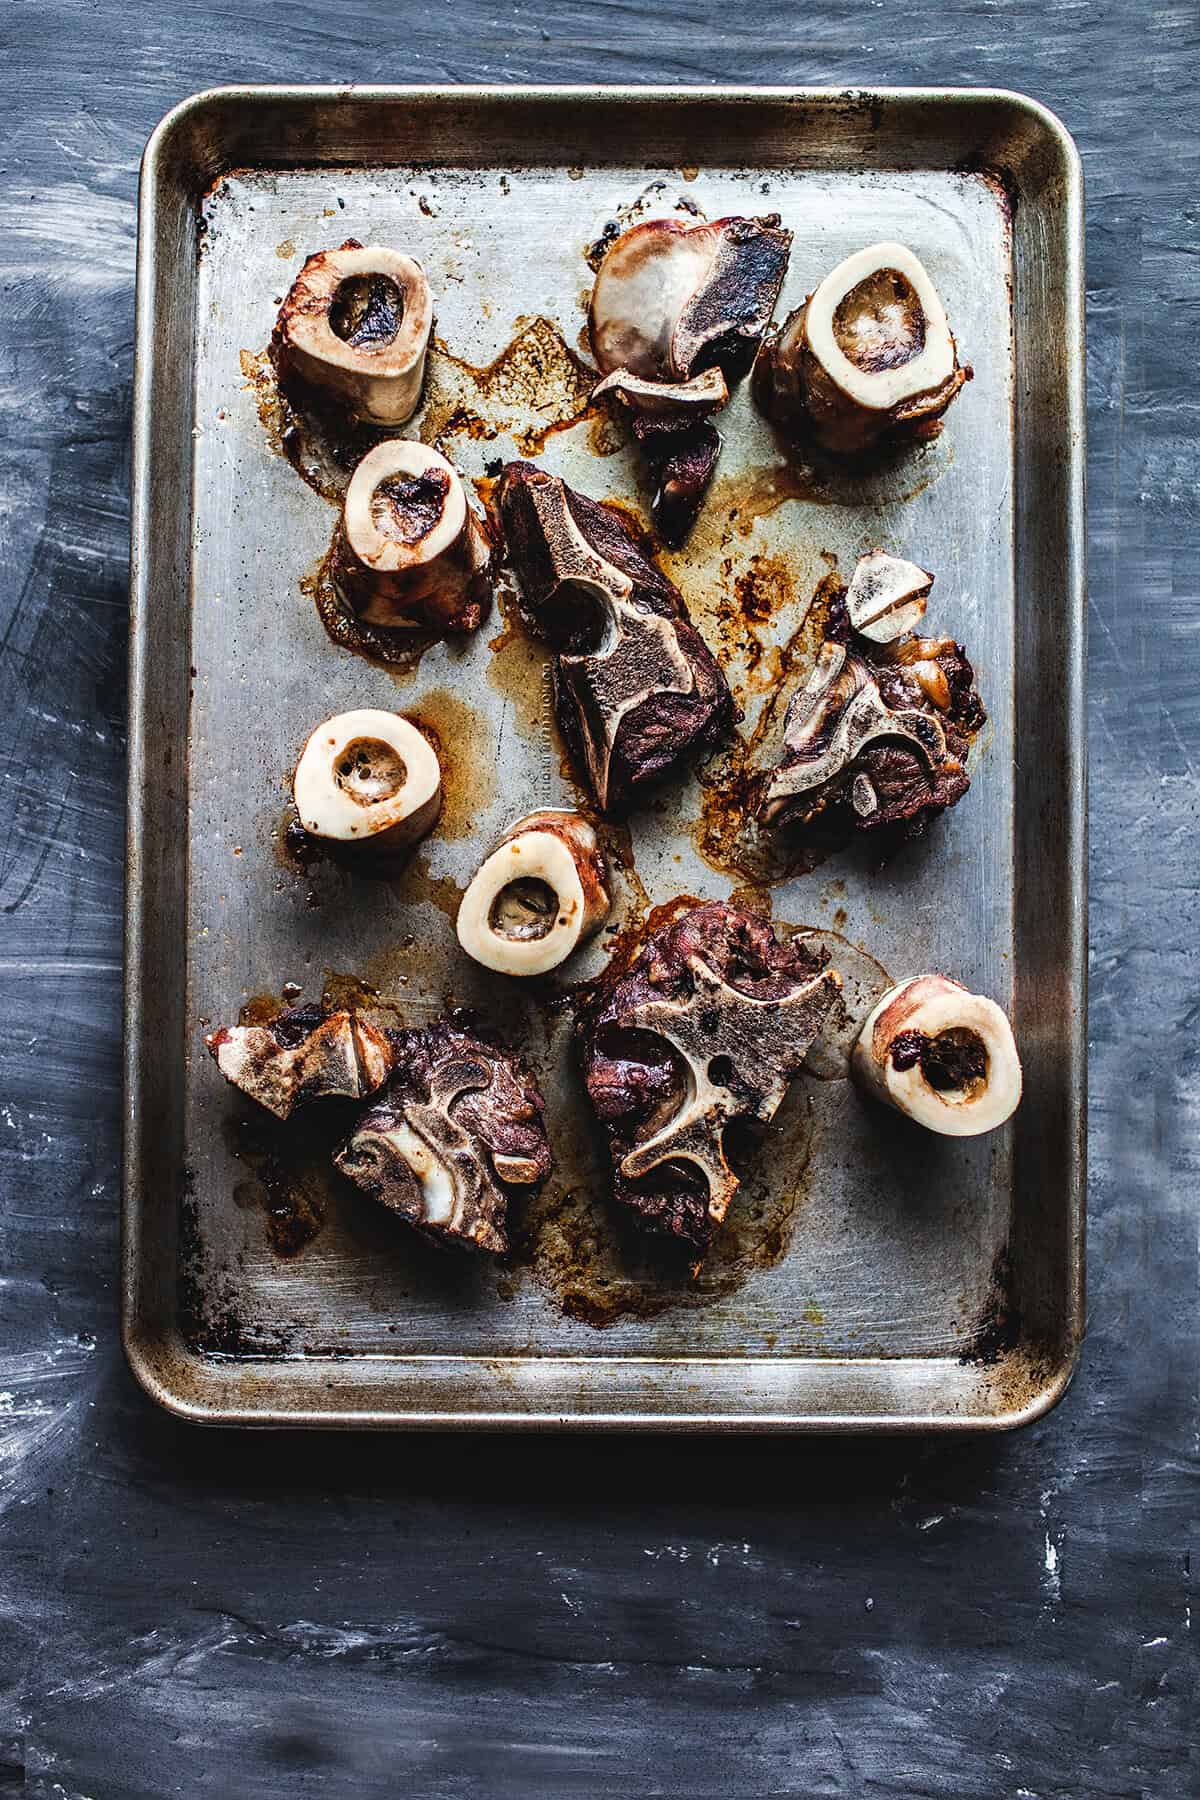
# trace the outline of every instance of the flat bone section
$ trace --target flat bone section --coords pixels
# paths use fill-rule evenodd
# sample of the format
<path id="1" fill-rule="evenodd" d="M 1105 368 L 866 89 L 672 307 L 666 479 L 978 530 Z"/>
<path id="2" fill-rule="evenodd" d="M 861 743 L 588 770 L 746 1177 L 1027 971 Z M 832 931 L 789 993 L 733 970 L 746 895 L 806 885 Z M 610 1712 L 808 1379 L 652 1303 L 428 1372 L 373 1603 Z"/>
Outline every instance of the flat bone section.
<path id="1" fill-rule="evenodd" d="M 578 813 L 548 810 L 529 815 L 513 825 L 479 868 L 463 898 L 456 923 L 461 947 L 484 967 L 510 976 L 543 975 L 560 965 L 605 922 L 611 906 L 607 868 L 593 827 Z"/>
<path id="2" fill-rule="evenodd" d="M 279 366 L 311 389 L 329 396 L 352 417 L 382 427 L 397 427 L 411 418 L 420 403 L 433 311 L 429 284 L 420 263 L 394 250 L 349 239 L 339 248 L 309 256 L 281 307 L 272 343 Z"/>
<path id="3" fill-rule="evenodd" d="M 859 559 L 846 594 L 846 606 L 850 624 L 860 635 L 878 643 L 890 642 L 917 627 L 923 617 L 934 576 L 912 563 L 889 555 L 881 550 L 874 550 Z"/>
<path id="4" fill-rule="evenodd" d="M 435 450 L 414 440 L 395 438 L 377 446 L 359 462 L 347 490 L 334 567 L 336 583 L 356 615 L 370 623 L 393 629 L 419 629 L 465 633 L 476 630 L 490 610 L 492 549 L 488 533 L 454 467 Z"/>
<path id="5" fill-rule="evenodd" d="M 395 1057 L 387 1035 L 357 1015 L 344 1011 L 328 1014 L 317 1004 L 284 1010 L 272 1023 L 221 1028 L 207 1035 L 205 1043 L 225 1079 L 275 1116 L 285 1120 L 296 1106 L 320 1098 L 365 1099 L 388 1080 Z"/>
<path id="6" fill-rule="evenodd" d="M 690 531 L 715 468 L 722 440 L 706 416 L 726 405 L 731 387 L 747 372 L 769 325 L 787 268 L 792 238 L 775 215 L 757 219 L 731 217 L 708 223 L 695 211 L 682 211 L 657 183 L 632 210 L 636 220 L 611 243 L 596 274 L 589 317 L 590 341 L 602 378 L 593 397 L 612 394 L 628 409 L 637 441 L 654 486 L 651 514 L 665 542 L 677 547 Z"/>
<path id="7" fill-rule="evenodd" d="M 534 1187 L 550 1173 L 551 1157 L 543 1121 L 544 1103 L 536 1086 L 511 1055 L 442 1019 L 430 1028 L 392 1034 L 397 1064 L 391 1084 L 359 1121 L 353 1135 L 333 1159 L 343 1174 L 405 1220 L 442 1244 L 502 1254 L 507 1248 L 506 1216 L 511 1190 Z"/>
<path id="8" fill-rule="evenodd" d="M 928 974 L 902 982 L 885 994 L 867 1019 L 852 1053 L 851 1071 L 866 1091 L 931 1131 L 947 1136 L 974 1136 L 996 1129 L 1014 1113 L 1022 1094 L 1022 1071 L 1009 1019 L 994 1000 L 972 993 L 943 974 Z"/>
<path id="9" fill-rule="evenodd" d="M 847 609 L 854 585 L 831 605 L 827 633 L 808 683 L 793 697 L 785 716 L 781 751 L 766 785 L 760 816 L 767 827 L 810 828 L 819 820 L 847 825 L 854 831 L 885 832 L 896 841 L 921 835 L 933 819 L 961 799 L 971 784 L 964 763 L 971 740 L 987 718 L 963 646 L 947 638 L 931 639 L 906 634 L 880 645 L 852 629 Z M 908 595 L 916 576 L 932 581 L 913 565 L 899 565 L 915 572 L 898 583 Z M 915 597 L 902 600 L 902 606 L 916 605 Z"/>
<path id="10" fill-rule="evenodd" d="M 768 921 L 726 902 L 696 906 L 654 933 L 625 971 L 604 982 L 580 1025 L 588 1094 L 610 1145 L 614 1197 L 652 1231 L 666 1234 L 701 1257 L 740 1185 L 724 1151 L 725 1131 L 734 1120 L 769 1123 L 813 1041 L 834 1011 L 841 984 L 821 946 L 796 939 L 781 944 Z"/>
<path id="11" fill-rule="evenodd" d="M 311 735 L 298 762 L 293 783 L 293 795 L 300 823 L 309 837 L 366 857 L 405 851 L 434 828 L 442 806 L 441 770 L 437 754 L 422 733 L 403 716 L 377 709 L 359 709 L 326 719 Z"/>
<path id="12" fill-rule="evenodd" d="M 572 758 L 585 771 L 601 811 L 624 809 L 649 786 L 674 772 L 692 754 L 713 747 L 739 717 L 722 671 L 692 623 L 679 591 L 641 552 L 617 515 L 534 465 L 518 462 L 506 466 L 498 492 L 510 560 L 519 579 L 525 616 L 556 651 L 555 686 L 557 717 Z"/>
<path id="13" fill-rule="evenodd" d="M 940 419 L 971 372 L 959 366 L 955 342 L 935 286 L 915 253 L 900 244 L 884 242 L 854 253 L 834 269 L 766 344 L 756 370 L 755 393 L 760 407 L 781 427 L 839 454 L 860 454 L 885 438 L 928 437 L 940 430 Z"/>

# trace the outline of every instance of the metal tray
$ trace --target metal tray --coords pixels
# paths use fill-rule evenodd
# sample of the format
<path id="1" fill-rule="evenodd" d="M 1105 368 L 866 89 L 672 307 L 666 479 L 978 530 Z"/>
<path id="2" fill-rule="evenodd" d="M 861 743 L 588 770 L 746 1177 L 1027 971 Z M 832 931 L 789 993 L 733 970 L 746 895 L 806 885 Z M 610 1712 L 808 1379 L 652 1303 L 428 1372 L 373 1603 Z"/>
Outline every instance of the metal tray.
<path id="1" fill-rule="evenodd" d="M 1085 859 L 1081 183 L 1072 141 L 1052 116 L 1020 95 L 957 91 L 393 89 L 225 89 L 190 99 L 161 122 L 146 151 L 141 192 L 133 513 L 124 1306 L 128 1357 L 150 1395 L 193 1420 L 261 1425 L 889 1429 L 1008 1427 L 1040 1414 L 1064 1391 L 1082 1330 Z M 590 493 L 639 505 L 637 468 L 610 428 L 589 414 L 578 360 L 590 243 L 615 208 L 658 174 L 687 185 L 710 213 L 779 211 L 796 236 L 781 317 L 824 269 L 861 242 L 898 236 L 928 262 L 974 375 L 937 441 L 870 478 L 785 467 L 745 388 L 723 418 L 724 458 L 692 544 L 665 562 L 741 691 L 752 732 L 790 640 L 794 670 L 806 661 L 805 609 L 822 574 L 880 542 L 937 571 L 929 621 L 968 643 L 990 713 L 969 799 L 880 875 L 848 852 L 771 890 L 775 920 L 825 932 L 857 1020 L 889 978 L 941 966 L 1010 1007 L 1026 1065 L 1027 1096 L 1011 1128 L 978 1141 L 936 1140 L 862 1103 L 830 1046 L 795 1085 L 698 1284 L 667 1277 L 618 1234 L 568 1052 L 569 1010 L 552 987 L 517 991 L 456 953 L 451 916 L 480 849 L 519 811 L 573 796 L 546 723 L 543 654 L 497 618 L 464 648 L 433 648 L 414 671 L 391 671 L 330 641 L 312 598 L 336 512 L 279 453 L 263 351 L 279 301 L 307 252 L 352 236 L 402 244 L 425 263 L 437 297 L 437 341 L 426 408 L 411 428 L 446 445 L 472 479 L 495 457 L 530 451 Z M 517 1249 L 505 1266 L 438 1256 L 331 1174 L 319 1123 L 282 1146 L 217 1078 L 201 1042 L 203 1027 L 289 980 L 425 1019 L 451 998 L 490 1013 L 528 1053 L 546 1088 L 558 1172 L 544 1197 L 516 1209 Z M 293 870 L 278 854 L 289 769 L 313 722 L 354 704 L 414 710 L 439 732 L 450 768 L 446 821 L 396 883 Z M 746 882 L 699 853 L 705 823 L 720 838 L 720 763 L 645 808 L 621 852 L 619 923 L 680 892 L 721 897 Z M 595 973 L 603 946 L 570 977 Z"/>

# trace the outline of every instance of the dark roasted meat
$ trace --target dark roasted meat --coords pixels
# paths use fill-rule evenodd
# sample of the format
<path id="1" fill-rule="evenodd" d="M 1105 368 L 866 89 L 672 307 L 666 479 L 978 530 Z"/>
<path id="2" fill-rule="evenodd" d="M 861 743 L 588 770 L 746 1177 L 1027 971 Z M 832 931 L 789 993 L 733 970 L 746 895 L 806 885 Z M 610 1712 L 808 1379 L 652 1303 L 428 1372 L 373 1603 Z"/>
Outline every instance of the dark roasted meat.
<path id="1" fill-rule="evenodd" d="M 222 1074 L 234 1086 L 281 1119 L 287 1118 L 295 1106 L 313 1099 L 330 1097 L 364 1100 L 385 1082 L 393 1066 L 393 1050 L 386 1034 L 357 1015 L 343 1011 L 329 1014 L 317 1003 L 286 1010 L 269 1023 L 220 1028 L 204 1039 Z"/>
<path id="2" fill-rule="evenodd" d="M 507 465 L 498 492 L 509 554 L 531 623 L 556 651 L 555 682 L 557 717 L 573 758 L 586 771 L 598 805 L 606 812 L 624 807 L 648 785 L 675 771 L 689 754 L 713 747 L 738 716 L 724 675 L 690 620 L 680 592 L 642 553 L 616 514 L 529 463 Z"/>
<path id="3" fill-rule="evenodd" d="M 511 1054 L 442 1019 L 431 1027 L 391 1034 L 397 1069 L 386 1090 L 362 1116 L 350 1140 L 335 1156 L 336 1166 L 357 1185 L 437 1241 L 502 1253 L 507 1249 L 506 1214 L 511 1189 L 539 1184 L 550 1171 L 551 1157 L 543 1122 L 544 1102 L 535 1085 Z"/>
<path id="4" fill-rule="evenodd" d="M 778 214 L 758 219 L 731 217 L 709 223 L 662 200 L 650 200 L 665 216 L 642 217 L 612 240 L 598 268 L 589 317 L 590 342 L 603 378 L 596 391 L 615 393 L 632 414 L 637 439 L 655 487 L 651 513 L 666 542 L 678 545 L 690 530 L 715 467 L 721 439 L 704 415 L 726 404 L 729 389 L 747 373 L 771 320 L 790 255 L 791 233 L 781 229 Z"/>
<path id="5" fill-rule="evenodd" d="M 959 800 L 971 784 L 964 763 L 971 740 L 987 719 L 964 648 L 949 638 L 925 638 L 906 633 L 887 643 L 877 643 L 852 629 L 843 599 L 832 604 L 827 632 L 810 679 L 787 708 L 780 757 L 768 781 L 760 816 L 768 826 L 810 826 L 816 821 L 884 835 L 894 842 L 919 836 L 936 817 Z"/>
<path id="6" fill-rule="evenodd" d="M 822 948 L 799 940 L 781 944 L 768 921 L 726 902 L 695 906 L 654 934 L 627 969 L 602 984 L 580 1027 L 588 1094 L 609 1143 L 615 1198 L 652 1230 L 667 1233 L 702 1255 L 740 1183 L 726 1157 L 724 1134 L 732 1121 L 769 1122 L 835 1003 L 841 985 Z"/>

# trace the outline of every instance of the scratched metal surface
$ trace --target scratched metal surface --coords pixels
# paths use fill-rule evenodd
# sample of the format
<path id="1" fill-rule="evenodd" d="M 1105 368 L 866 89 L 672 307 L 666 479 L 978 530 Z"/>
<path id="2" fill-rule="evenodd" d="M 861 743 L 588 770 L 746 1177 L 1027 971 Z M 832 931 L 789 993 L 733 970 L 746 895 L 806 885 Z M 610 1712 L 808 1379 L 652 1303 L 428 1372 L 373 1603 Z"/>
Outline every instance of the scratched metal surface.
<path id="1" fill-rule="evenodd" d="M 177 123 L 149 165 L 162 210 L 205 189 L 198 144 L 237 169 L 205 197 L 197 284 L 191 236 L 160 228 L 147 242 L 173 313 L 143 315 L 143 357 L 195 378 L 190 569 L 175 585 L 154 547 L 155 513 L 177 514 L 184 496 L 157 475 L 180 429 L 158 372 L 146 416 L 149 521 L 138 537 L 156 622 L 140 675 L 175 765 L 186 761 L 186 822 L 172 854 L 187 871 L 186 929 L 142 995 L 140 1063 L 160 1064 L 183 982 L 184 1111 L 185 1229 L 179 1241 L 186 1348 L 153 1384 L 206 1417 L 384 1419 L 398 1415 L 599 1414 L 980 1422 L 1016 1416 L 1061 1385 L 1074 1331 L 1070 1283 L 1059 1283 L 1037 1343 L 994 1342 L 998 1313 L 1038 1277 L 1018 1265 L 1005 1298 L 996 1291 L 1000 1262 L 1036 1258 L 1076 1205 L 1064 1142 L 1036 1181 L 1013 1184 L 1013 1130 L 975 1141 L 937 1141 L 863 1105 L 846 1077 L 853 1030 L 892 980 L 944 966 L 1011 1010 L 1036 1092 L 1048 1059 L 1067 1060 L 1072 1023 L 1013 982 L 1018 931 L 1063 965 L 1077 869 L 1063 859 L 1051 875 L 1052 916 L 1021 921 L 1013 864 L 1039 854 L 1038 830 L 1014 805 L 1015 714 L 1046 673 L 1018 648 L 1013 434 L 1038 431 L 1033 411 L 1015 413 L 1010 210 L 996 183 L 954 169 L 983 160 L 996 139 L 995 117 L 972 104 L 883 102 L 892 136 L 922 130 L 915 168 L 856 167 L 856 121 L 774 119 L 763 100 L 739 124 L 769 160 L 749 169 L 658 164 L 670 106 L 618 99 L 573 115 L 572 167 L 556 162 L 553 112 L 540 124 L 536 101 L 468 112 L 459 98 L 427 103 L 457 166 L 361 167 L 372 143 L 397 133 L 411 102 L 362 97 L 322 120 L 315 100 L 246 96 Z M 606 1216 L 606 1182 L 572 1053 L 569 1013 L 465 960 L 453 935 L 456 906 L 483 850 L 531 805 L 575 802 L 544 696 L 543 655 L 501 622 L 397 675 L 331 643 L 303 580 L 328 549 L 341 480 L 321 496 L 300 480 L 269 425 L 273 382 L 261 355 L 280 300 L 306 253 L 346 237 L 402 243 L 427 267 L 439 314 L 424 406 L 409 426 L 482 481 L 487 463 L 528 451 L 582 489 L 638 507 L 636 464 L 602 413 L 586 409 L 587 378 L 577 362 L 591 277 L 584 255 L 614 213 L 657 174 L 684 185 L 713 217 L 773 208 L 796 234 L 781 317 L 853 246 L 879 236 L 911 243 L 929 266 L 975 376 L 936 443 L 866 476 L 792 470 L 744 390 L 721 418 L 726 447 L 700 525 L 669 568 L 726 667 L 753 735 L 822 575 L 881 543 L 938 571 L 930 625 L 967 641 L 990 712 L 969 803 L 882 875 L 851 853 L 770 890 L 776 921 L 824 932 L 846 981 L 847 1024 L 788 1098 L 698 1285 L 638 1267 Z M 518 1251 L 503 1263 L 450 1264 L 373 1209 L 329 1168 L 330 1137 L 264 1128 L 214 1075 L 201 1032 L 289 979 L 311 994 L 348 977 L 371 984 L 383 1016 L 423 1022 L 450 1000 L 477 1008 L 521 1047 L 544 1088 L 557 1167 L 545 1195 L 514 1210 Z M 451 802 L 439 827 L 396 883 L 280 867 L 284 795 L 299 746 L 322 715 L 356 705 L 399 706 L 432 724 L 442 743 Z M 703 786 L 691 780 L 636 813 L 614 924 L 624 930 L 681 892 L 714 899 L 748 884 L 740 865 L 699 855 Z M 1061 341 L 1065 189 L 1029 185 L 1018 203 L 1042 221 L 1022 332 Z M 134 770 L 135 880 L 162 881 L 140 838 L 179 798 L 155 780 L 165 743 L 156 732 Z M 1070 615 L 1073 601 L 1047 539 L 1022 565 L 1021 604 Z M 169 1210 L 158 1182 L 139 1168 L 133 1177 L 144 1258 L 168 1260 Z M 1058 505 L 1051 441 L 1026 448 L 1028 505 L 1050 515 Z M 1057 731 L 1074 686 L 1069 637 L 1059 632 L 1037 658 L 1058 657 L 1058 711 L 1043 706 L 1038 730 Z M 172 708 L 161 614 L 191 661 L 191 708 Z M 613 943 L 605 936 L 552 989 L 599 971 Z M 342 166 L 298 172 L 281 135 Z M 597 169 L 619 125 L 640 158 Z M 1016 1208 L 1040 1212 L 1043 1233 L 1023 1238 Z M 813 633 L 794 658 L 794 683 L 812 666 Z M 721 116 L 707 101 L 707 144 L 720 144 Z M 749 624 L 739 598 L 749 583 L 762 623 Z M 140 1367 L 149 1321 L 130 1321 Z M 864 133 L 871 165 L 893 161 Z M 1069 799 L 1043 788 L 1038 812 Z M 283 165 L 246 171 L 256 152 Z"/>
<path id="2" fill-rule="evenodd" d="M 1032 0 L 796 8 L 763 0 L 739 16 L 707 0 L 683 8 L 457 7 L 451 34 L 443 11 L 378 0 L 325 4 L 218 6 L 39 0 L 0 17 L 8 82 L 0 195 L 0 468 L 0 972 L 7 1014 L 0 1042 L 0 1595 L 0 1772 L 6 1791 L 37 1796 L 386 1796 L 707 1795 L 1186 1800 L 1195 1792 L 1194 1557 L 1197 1396 L 1195 780 L 1199 528 L 1194 353 L 1200 137 L 1188 106 L 1198 50 L 1194 9 Z M 144 139 L 169 104 L 216 79 L 656 79 L 856 82 L 890 77 L 1022 87 L 1057 109 L 1077 137 L 1088 173 L 1091 787 L 1090 1324 L 1077 1379 L 1060 1407 L 1028 1431 L 977 1440 L 711 1442 L 396 1438 L 195 1432 L 145 1402 L 123 1364 L 117 1321 L 125 595 L 136 175 Z"/>

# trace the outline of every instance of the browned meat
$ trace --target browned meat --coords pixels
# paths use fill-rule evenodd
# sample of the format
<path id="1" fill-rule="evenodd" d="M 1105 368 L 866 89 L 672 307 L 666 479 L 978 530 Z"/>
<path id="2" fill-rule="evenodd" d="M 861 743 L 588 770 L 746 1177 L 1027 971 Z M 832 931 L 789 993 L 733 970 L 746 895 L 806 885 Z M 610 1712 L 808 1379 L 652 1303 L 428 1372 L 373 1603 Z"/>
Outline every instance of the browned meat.
<path id="1" fill-rule="evenodd" d="M 349 1142 L 334 1156 L 338 1168 L 361 1188 L 439 1242 L 501 1253 L 507 1248 L 506 1215 L 511 1189 L 539 1184 L 550 1171 L 551 1155 L 543 1124 L 544 1103 L 536 1086 L 511 1054 L 444 1018 L 429 1028 L 391 1034 L 397 1069 L 386 1090 L 361 1117 Z"/>
<path id="2" fill-rule="evenodd" d="M 693 907 L 652 936 L 627 970 L 602 984 L 580 1025 L 587 1090 L 610 1147 L 614 1196 L 652 1230 L 667 1234 L 702 1255 L 740 1183 L 726 1158 L 725 1133 L 732 1121 L 768 1123 L 835 1003 L 841 983 L 822 948 L 802 941 L 779 942 L 769 922 L 726 902 Z"/>
<path id="3" fill-rule="evenodd" d="M 650 784 L 675 771 L 688 756 L 713 746 L 738 717 L 724 674 L 690 620 L 680 592 L 644 555 L 616 514 L 529 463 L 507 465 L 498 491 L 509 556 L 519 580 L 527 617 L 556 652 L 555 683 L 557 716 L 574 761 L 586 772 L 599 807 L 606 811 L 624 808 Z"/>
<path id="4" fill-rule="evenodd" d="M 951 639 L 905 635 L 881 645 L 852 630 L 843 599 L 832 604 L 827 634 L 808 685 L 791 701 L 785 720 L 781 755 L 768 783 L 761 811 L 765 824 L 780 827 L 840 824 L 857 831 L 881 834 L 890 844 L 919 836 L 936 817 L 959 800 L 971 784 L 963 763 L 971 741 L 987 718 L 965 650 Z"/>

